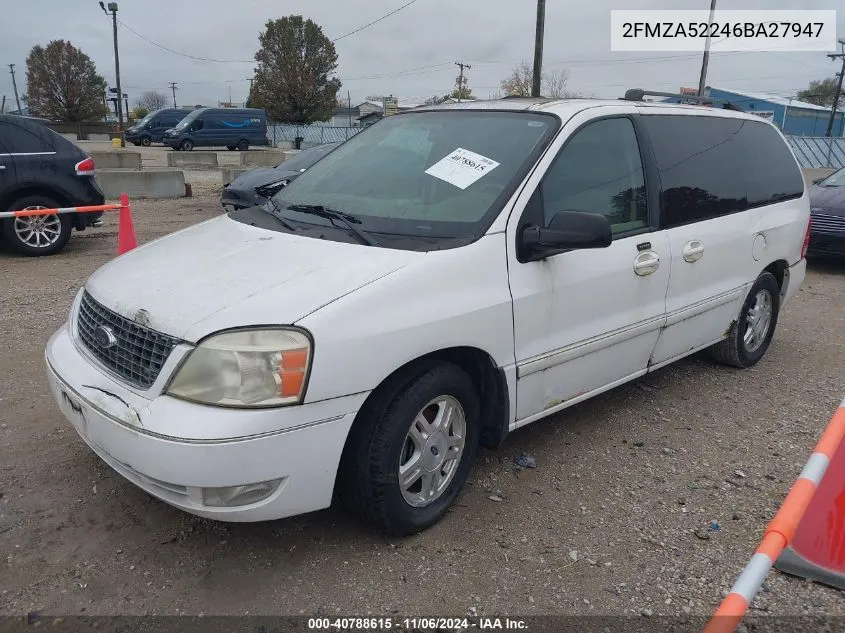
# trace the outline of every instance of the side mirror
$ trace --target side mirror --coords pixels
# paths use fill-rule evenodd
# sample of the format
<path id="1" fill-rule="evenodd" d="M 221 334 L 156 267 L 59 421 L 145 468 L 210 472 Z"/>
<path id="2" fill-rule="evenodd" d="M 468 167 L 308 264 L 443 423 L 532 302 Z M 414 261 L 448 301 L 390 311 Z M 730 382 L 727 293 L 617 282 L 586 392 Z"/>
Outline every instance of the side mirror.
<path id="1" fill-rule="evenodd" d="M 529 225 L 523 230 L 521 238 L 526 251 L 535 259 L 541 259 L 567 250 L 605 248 L 612 244 L 612 231 L 610 223 L 606 217 L 598 214 L 575 211 L 560 211 L 553 217 L 548 227 Z"/>

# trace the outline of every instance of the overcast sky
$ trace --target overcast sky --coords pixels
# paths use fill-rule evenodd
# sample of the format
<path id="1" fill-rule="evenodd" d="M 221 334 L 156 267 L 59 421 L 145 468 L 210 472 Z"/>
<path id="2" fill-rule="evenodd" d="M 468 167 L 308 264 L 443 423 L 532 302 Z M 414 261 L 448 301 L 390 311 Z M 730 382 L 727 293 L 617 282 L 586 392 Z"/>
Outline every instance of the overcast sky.
<path id="1" fill-rule="evenodd" d="M 238 103 L 246 99 L 259 33 L 267 19 L 298 13 L 317 22 L 331 39 L 341 36 L 405 4 L 405 0 L 171 0 L 121 0 L 118 15 L 127 27 L 166 47 L 194 56 L 247 62 L 221 63 L 193 60 L 161 49 L 119 25 L 122 86 L 133 105 L 141 91 L 155 89 L 169 94 L 168 82 L 179 82 L 178 104 L 215 104 L 230 97 Z M 338 41 L 339 75 L 355 104 L 371 94 L 394 94 L 406 101 L 419 101 L 452 88 L 458 71 L 454 61 L 470 62 L 469 83 L 477 97 L 487 98 L 517 62 L 532 60 L 536 6 L 533 0 L 417 0 L 414 4 L 370 28 Z M 707 9 L 708 0 L 547 0 L 545 68 L 569 70 L 569 89 L 593 96 L 618 98 L 630 86 L 677 92 L 680 86 L 697 86 L 701 55 L 693 53 L 611 53 L 609 37 L 610 9 Z M 14 11 L 6 10 L 0 45 L 0 63 L 17 63 L 18 91 L 25 93 L 25 59 L 31 47 L 55 39 L 68 39 L 95 60 L 99 72 L 113 85 L 114 71 L 111 24 L 94 0 L 32 0 L 14 3 Z M 833 76 L 839 67 L 822 52 L 803 53 L 716 53 L 711 58 L 707 84 L 731 90 L 767 92 L 791 97 L 811 80 Z M 718 9 L 838 9 L 838 37 L 845 37 L 845 5 L 839 0 L 719 0 Z M 0 77 L 0 94 L 14 100 L 8 68 Z"/>

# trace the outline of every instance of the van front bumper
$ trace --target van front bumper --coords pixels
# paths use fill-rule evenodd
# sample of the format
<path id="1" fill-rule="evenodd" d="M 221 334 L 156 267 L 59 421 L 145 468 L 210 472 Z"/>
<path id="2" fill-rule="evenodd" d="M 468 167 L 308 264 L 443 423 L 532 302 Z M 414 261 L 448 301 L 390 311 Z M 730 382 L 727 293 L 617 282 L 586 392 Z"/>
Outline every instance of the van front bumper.
<path id="1" fill-rule="evenodd" d="M 50 339 L 46 352 L 47 372 L 51 390 L 61 410 L 88 446 L 105 462 L 132 483 L 165 502 L 190 513 L 212 519 L 239 522 L 270 520 L 322 509 L 331 504 L 336 472 L 347 434 L 366 393 L 297 407 L 293 426 L 284 408 L 245 411 L 193 404 L 164 395 L 148 401 L 105 374 L 78 349 L 65 325 Z M 172 437 L 149 429 L 173 427 L 209 426 L 217 429 L 221 419 L 227 419 L 232 437 L 219 439 Z M 237 437 L 239 422 L 243 415 L 264 416 L 279 430 L 246 437 Z M 311 408 L 314 416 L 303 415 Z"/>

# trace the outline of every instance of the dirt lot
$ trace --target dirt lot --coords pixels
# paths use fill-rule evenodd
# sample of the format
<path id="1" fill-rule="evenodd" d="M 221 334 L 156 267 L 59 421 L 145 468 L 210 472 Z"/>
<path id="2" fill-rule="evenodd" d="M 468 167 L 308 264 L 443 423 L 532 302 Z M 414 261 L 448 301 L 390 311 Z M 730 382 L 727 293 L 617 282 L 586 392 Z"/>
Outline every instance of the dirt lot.
<path id="1" fill-rule="evenodd" d="M 111 216 L 103 228 L 75 235 L 60 256 L 38 260 L 20 258 L 0 248 L 0 330 L 2 334 L 0 405 L 0 613 L 95 614 L 468 614 L 585 614 L 708 615 L 748 560 L 764 528 L 802 467 L 812 446 L 845 392 L 845 264 L 815 263 L 798 298 L 785 310 L 770 352 L 755 369 L 740 372 L 694 357 L 514 433 L 499 452 L 483 452 L 461 501 L 445 521 L 423 534 L 403 540 L 384 540 L 335 510 L 265 524 L 229 525 L 194 518 L 149 497 L 106 467 L 88 450 L 54 405 L 45 380 L 43 350 L 48 337 L 65 320 L 72 297 L 89 274 L 115 254 L 117 219 Z M 757 614 L 845 614 L 845 602 L 839 592 L 773 572 L 751 611 Z M 176 201 L 141 201 L 135 204 L 136 231 L 143 242 L 219 214 L 219 202 L 208 189 L 201 197 Z M 536 457 L 537 469 L 520 470 L 512 460 L 524 452 Z M 719 531 L 708 530 L 711 521 L 719 521 Z"/>

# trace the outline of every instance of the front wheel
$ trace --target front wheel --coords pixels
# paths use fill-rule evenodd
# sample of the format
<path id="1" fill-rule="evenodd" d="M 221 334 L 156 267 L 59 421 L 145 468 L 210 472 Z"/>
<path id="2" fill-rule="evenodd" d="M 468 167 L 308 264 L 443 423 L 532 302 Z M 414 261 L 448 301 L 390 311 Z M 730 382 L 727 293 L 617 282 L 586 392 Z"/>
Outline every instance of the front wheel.
<path id="1" fill-rule="evenodd" d="M 53 255 L 61 251 L 69 241 L 72 228 L 71 218 L 67 215 L 40 215 L 25 217 L 11 218 L 4 221 L 3 230 L 4 237 L 14 249 L 23 254 L 32 257 Z M 60 206 L 56 201 L 45 196 L 36 195 L 23 197 L 15 202 L 6 210 L 10 211 L 27 209 L 48 208 L 56 208 Z"/>
<path id="2" fill-rule="evenodd" d="M 228 145 L 226 150 L 233 151 L 236 149 L 236 146 L 230 145 Z"/>
<path id="3" fill-rule="evenodd" d="M 765 354 L 773 337 L 779 315 L 780 289 L 776 279 L 771 273 L 764 272 L 755 281 L 744 303 L 737 319 L 732 326 L 726 339 L 710 348 L 710 354 L 718 362 L 735 367 L 746 368 L 755 365 Z"/>
<path id="4" fill-rule="evenodd" d="M 148 147 L 151 145 L 151 138 L 146 136 L 141 139 L 141 145 Z"/>
<path id="5" fill-rule="evenodd" d="M 190 140 L 186 139 L 181 143 L 180 148 L 185 151 L 189 151 L 193 150 L 194 146 L 194 143 Z"/>
<path id="6" fill-rule="evenodd" d="M 342 460 L 339 479 L 342 502 L 366 523 L 385 534 L 399 536 L 412 534 L 428 528 L 444 516 L 467 480 L 478 445 L 479 433 L 479 402 L 472 380 L 462 368 L 443 362 L 414 377 L 403 387 L 389 391 L 363 408 L 353 429 Z"/>

